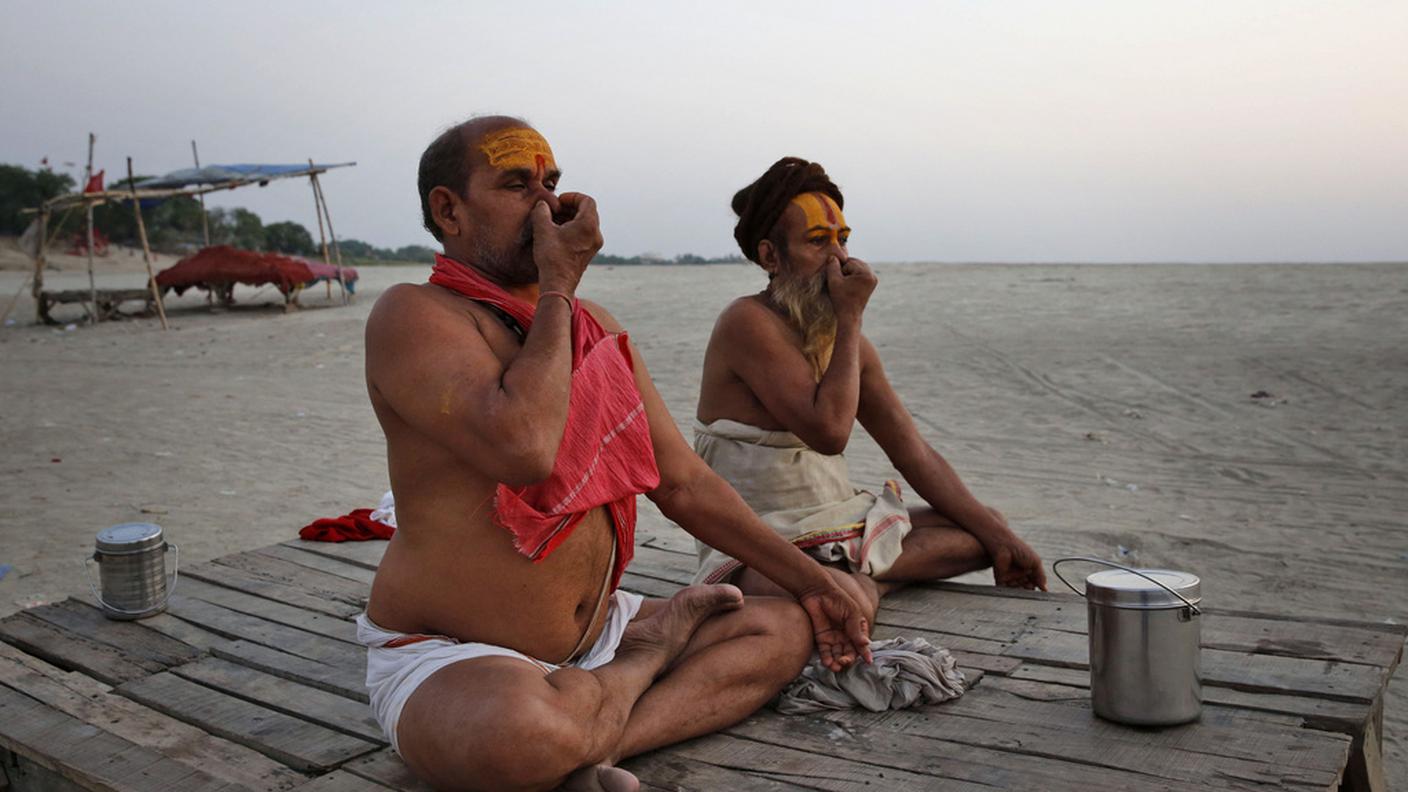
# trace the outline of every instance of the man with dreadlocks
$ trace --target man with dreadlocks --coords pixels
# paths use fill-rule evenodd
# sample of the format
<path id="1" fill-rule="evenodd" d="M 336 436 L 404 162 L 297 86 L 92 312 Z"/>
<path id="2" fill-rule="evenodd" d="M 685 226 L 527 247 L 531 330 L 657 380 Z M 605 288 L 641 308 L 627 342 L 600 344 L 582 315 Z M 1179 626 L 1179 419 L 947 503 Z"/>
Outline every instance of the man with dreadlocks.
<path id="1" fill-rule="evenodd" d="M 1045 576 L 1039 556 L 1009 528 L 1001 513 L 978 502 L 944 458 L 926 443 L 886 377 L 876 350 L 861 332 L 862 313 L 878 279 L 864 262 L 849 255 L 843 195 L 819 164 L 787 156 L 734 196 L 731 206 L 739 218 L 734 233 L 743 254 L 769 273 L 765 290 L 733 301 L 718 319 L 706 352 L 695 430 L 695 450 L 782 536 L 829 565 L 841 585 L 867 601 L 873 617 L 880 595 L 905 582 L 950 577 L 991 566 L 998 585 L 1044 590 Z M 929 506 L 905 508 L 895 481 L 887 482 L 879 497 L 852 487 L 843 453 L 856 420 L 873 436 L 905 480 Z M 734 582 L 747 594 L 786 594 L 760 574 L 728 555 L 701 543 L 698 582 Z"/>

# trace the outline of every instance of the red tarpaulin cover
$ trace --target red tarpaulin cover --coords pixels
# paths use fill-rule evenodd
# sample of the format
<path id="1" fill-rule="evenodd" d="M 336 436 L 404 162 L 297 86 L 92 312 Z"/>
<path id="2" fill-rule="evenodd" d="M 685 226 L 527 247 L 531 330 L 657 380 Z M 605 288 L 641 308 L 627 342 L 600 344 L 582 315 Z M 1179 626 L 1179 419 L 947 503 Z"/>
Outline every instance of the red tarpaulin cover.
<path id="1" fill-rule="evenodd" d="M 286 295 L 299 285 L 311 283 L 315 277 L 307 264 L 301 260 L 274 253 L 259 253 L 221 245 L 205 248 L 157 274 L 156 281 L 159 287 L 174 289 L 178 295 L 195 286 L 207 287 L 211 284 L 226 284 L 239 283 L 254 286 L 273 284 Z"/>

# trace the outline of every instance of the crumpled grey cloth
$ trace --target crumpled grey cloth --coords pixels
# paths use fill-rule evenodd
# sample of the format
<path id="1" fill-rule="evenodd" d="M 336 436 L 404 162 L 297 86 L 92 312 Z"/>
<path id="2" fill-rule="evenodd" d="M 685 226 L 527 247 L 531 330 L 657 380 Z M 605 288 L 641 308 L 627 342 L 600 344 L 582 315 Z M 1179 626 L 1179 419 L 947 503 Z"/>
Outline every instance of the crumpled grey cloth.
<path id="1" fill-rule="evenodd" d="M 774 699 L 773 706 L 779 713 L 792 715 L 813 713 L 822 710 L 860 707 L 876 712 L 947 701 L 962 696 L 966 680 L 949 652 L 922 639 L 894 638 L 871 643 L 873 664 L 856 663 L 838 674 L 826 668 L 816 655 L 797 678 Z"/>

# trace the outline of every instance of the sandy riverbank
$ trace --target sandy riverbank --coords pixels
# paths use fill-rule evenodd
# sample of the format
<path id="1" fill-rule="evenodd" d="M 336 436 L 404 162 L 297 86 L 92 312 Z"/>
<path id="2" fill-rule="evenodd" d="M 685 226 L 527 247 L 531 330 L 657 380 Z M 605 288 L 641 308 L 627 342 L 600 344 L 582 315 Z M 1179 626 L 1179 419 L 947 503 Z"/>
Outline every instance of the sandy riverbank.
<path id="1" fill-rule="evenodd" d="M 1201 573 L 1209 601 L 1223 607 L 1370 620 L 1408 619 L 1408 265 L 1072 266 L 940 266 L 880 265 L 881 284 L 865 321 L 893 380 L 926 434 L 984 499 L 1002 509 L 1045 558 L 1088 553 Z M 285 315 L 272 290 L 228 312 L 210 313 L 199 295 L 172 301 L 169 333 L 148 318 L 66 330 L 36 326 L 26 289 L 0 336 L 0 511 L 0 565 L 12 566 L 0 581 L 0 615 L 83 586 L 81 563 L 100 527 L 128 520 L 157 520 L 192 562 L 289 538 L 309 519 L 372 504 L 386 486 L 384 448 L 362 384 L 362 324 L 378 293 L 395 281 L 423 279 L 428 268 L 366 268 L 355 305 L 334 307 L 320 287 L 304 298 L 306 309 Z M 691 420 L 704 339 L 726 300 L 762 285 L 758 272 L 742 266 L 605 268 L 590 272 L 582 292 L 603 302 L 630 328 L 679 423 Z M 1408 672 L 1400 672 L 1388 703 L 1387 747 L 1391 777 L 1408 784 Z M 852 470 L 868 486 L 893 473 L 864 436 L 852 443 Z M 141 259 L 122 253 L 97 267 L 99 285 L 141 286 Z M 87 287 L 82 259 L 66 260 L 45 281 L 53 288 Z M 0 266 L 0 297 L 7 303 L 29 273 Z M 689 539 L 648 511 L 645 533 Z"/>

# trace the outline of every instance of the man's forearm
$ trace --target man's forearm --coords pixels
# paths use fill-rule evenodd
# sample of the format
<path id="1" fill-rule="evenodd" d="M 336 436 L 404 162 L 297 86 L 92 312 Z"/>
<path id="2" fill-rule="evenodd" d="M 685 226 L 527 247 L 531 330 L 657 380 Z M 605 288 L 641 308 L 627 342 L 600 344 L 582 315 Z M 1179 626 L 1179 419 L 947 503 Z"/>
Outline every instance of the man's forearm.
<path id="1" fill-rule="evenodd" d="M 962 481 L 954 468 L 936 451 L 926 445 L 920 458 L 913 463 L 898 467 L 901 474 L 919 496 L 937 512 L 958 524 L 985 545 L 1011 532 L 973 494 Z"/>
<path id="2" fill-rule="evenodd" d="M 794 595 L 826 586 L 831 579 L 818 563 L 763 523 L 730 486 L 701 463 L 702 471 L 685 484 L 654 500 L 664 515 L 704 543 L 738 560 Z"/>
<path id="3" fill-rule="evenodd" d="M 554 447 L 560 441 L 566 426 L 571 384 L 571 310 L 566 300 L 551 296 L 541 300 L 521 351 L 504 371 L 501 381 L 501 396 L 503 400 L 498 411 L 506 427 L 517 434 L 530 429 L 550 439 Z"/>
<path id="4" fill-rule="evenodd" d="M 843 446 L 849 437 L 849 431 L 856 419 L 859 400 L 861 367 L 859 360 L 860 338 L 860 321 L 858 317 L 852 319 L 839 319 L 832 355 L 826 371 L 817 385 L 813 402 L 818 424 L 822 427 L 845 427 L 845 435 L 833 439 Z"/>

